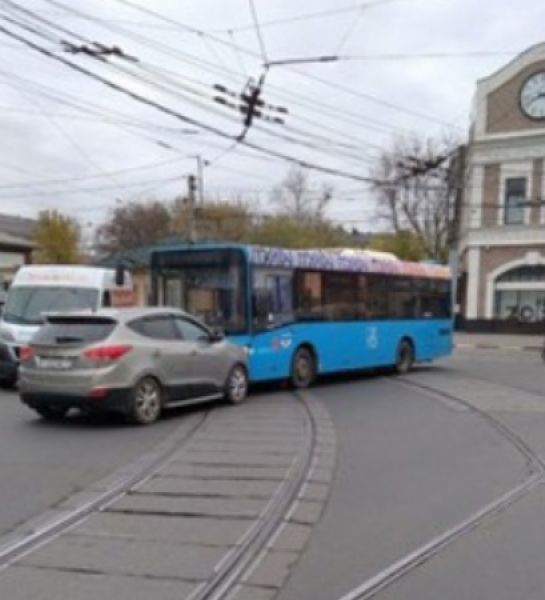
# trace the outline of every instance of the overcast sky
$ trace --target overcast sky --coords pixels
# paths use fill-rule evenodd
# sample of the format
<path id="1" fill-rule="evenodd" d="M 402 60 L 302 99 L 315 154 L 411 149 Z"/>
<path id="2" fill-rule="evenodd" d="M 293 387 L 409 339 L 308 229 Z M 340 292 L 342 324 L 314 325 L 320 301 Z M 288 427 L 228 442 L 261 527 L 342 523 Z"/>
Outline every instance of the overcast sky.
<path id="1" fill-rule="evenodd" d="M 9 0 L 0 0 L 0 26 L 67 60 L 200 123 L 224 132 L 224 138 L 148 107 L 1 34 L 0 111 L 2 142 L 0 149 L 0 212 L 32 216 L 45 207 L 64 210 L 89 227 L 101 221 L 115 202 L 154 197 L 166 200 L 186 190 L 185 175 L 196 170 L 196 154 L 213 164 L 205 168 L 205 187 L 208 197 L 243 198 L 265 209 L 271 188 L 283 178 L 290 164 L 239 145 L 225 153 L 242 129 L 240 114 L 213 101 L 215 83 L 240 93 L 249 77 L 260 78 L 263 60 L 248 0 L 130 0 L 131 6 L 123 0 L 18 0 L 16 4 L 34 14 L 17 12 Z M 358 177 L 367 175 L 374 157 L 400 133 L 414 131 L 422 134 L 466 136 L 474 84 L 532 44 L 544 41 L 545 3 L 527 0 L 381 0 L 367 3 L 335 0 L 255 0 L 268 61 L 340 54 L 350 61 L 270 68 L 264 87 L 264 100 L 288 108 L 284 125 L 256 122 L 246 139 L 267 149 Z M 327 182 L 335 187 L 335 199 L 327 211 L 334 220 L 363 229 L 372 227 L 372 200 L 363 181 L 312 171 L 311 178 L 314 189 Z M 113 58 L 106 65 L 84 54 L 73 55 L 61 49 L 60 38 L 80 46 L 90 40 L 117 47 L 139 62 Z M 64 33 L 34 19 L 34 15 L 66 29 Z M 451 54 L 455 56 L 418 57 L 423 54 Z M 139 10 L 138 6 L 155 11 L 157 16 Z"/>

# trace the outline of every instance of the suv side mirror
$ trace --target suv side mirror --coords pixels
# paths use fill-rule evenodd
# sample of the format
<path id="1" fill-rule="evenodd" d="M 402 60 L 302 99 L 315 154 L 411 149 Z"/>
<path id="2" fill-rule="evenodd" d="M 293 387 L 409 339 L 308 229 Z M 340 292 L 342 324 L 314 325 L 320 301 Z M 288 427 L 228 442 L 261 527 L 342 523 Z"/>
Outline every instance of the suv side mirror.
<path id="1" fill-rule="evenodd" d="M 123 286 L 125 283 L 125 267 L 122 263 L 118 263 L 116 266 L 115 273 L 115 282 L 116 286 Z"/>
<path id="2" fill-rule="evenodd" d="M 213 330 L 211 334 L 210 341 L 213 343 L 215 343 L 223 341 L 225 337 L 223 331 L 219 330 Z"/>

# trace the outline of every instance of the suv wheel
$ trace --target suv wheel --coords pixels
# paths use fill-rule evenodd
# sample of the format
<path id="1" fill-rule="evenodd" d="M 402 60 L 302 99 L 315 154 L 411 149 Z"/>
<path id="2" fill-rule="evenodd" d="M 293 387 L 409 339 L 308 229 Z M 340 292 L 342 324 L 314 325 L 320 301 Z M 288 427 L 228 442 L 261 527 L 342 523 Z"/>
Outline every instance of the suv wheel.
<path id="1" fill-rule="evenodd" d="M 151 377 L 145 377 L 138 382 L 134 387 L 132 391 L 132 398 L 129 417 L 132 422 L 136 424 L 143 425 L 151 424 L 158 420 L 162 409 L 162 390 L 157 380 Z"/>

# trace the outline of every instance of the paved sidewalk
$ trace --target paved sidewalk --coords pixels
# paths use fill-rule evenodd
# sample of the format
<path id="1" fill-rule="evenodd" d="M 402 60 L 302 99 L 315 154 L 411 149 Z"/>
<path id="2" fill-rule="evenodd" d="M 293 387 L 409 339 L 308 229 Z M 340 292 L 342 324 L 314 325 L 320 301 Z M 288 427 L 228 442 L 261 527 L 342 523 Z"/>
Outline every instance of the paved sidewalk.
<path id="1" fill-rule="evenodd" d="M 455 344 L 455 348 L 486 349 L 494 349 L 520 351 L 541 351 L 544 341 L 544 336 L 540 334 L 532 335 L 508 334 L 484 334 L 476 333 L 456 332 L 454 336 Z"/>

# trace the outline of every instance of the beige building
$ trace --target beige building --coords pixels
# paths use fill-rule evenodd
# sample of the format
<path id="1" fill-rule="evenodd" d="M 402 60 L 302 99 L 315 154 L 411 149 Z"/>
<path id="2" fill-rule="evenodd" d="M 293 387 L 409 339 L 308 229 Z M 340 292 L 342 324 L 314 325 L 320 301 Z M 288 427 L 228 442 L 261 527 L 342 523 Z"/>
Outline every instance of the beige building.
<path id="1" fill-rule="evenodd" d="M 460 219 L 459 249 L 460 279 L 459 296 L 462 321 L 467 327 L 497 329 L 522 328 L 521 322 L 545 321 L 545 43 L 532 47 L 496 72 L 478 82 L 473 111 L 473 120 L 467 152 L 467 170 Z"/>

